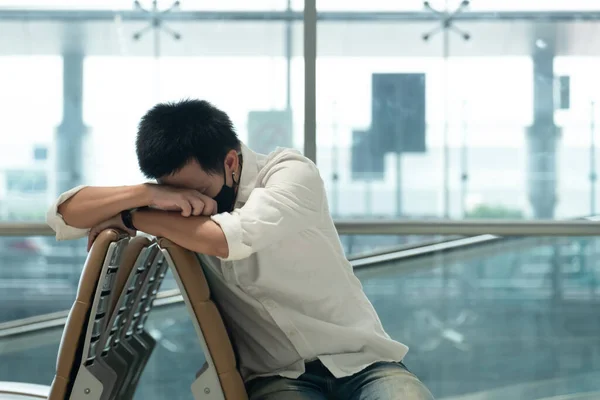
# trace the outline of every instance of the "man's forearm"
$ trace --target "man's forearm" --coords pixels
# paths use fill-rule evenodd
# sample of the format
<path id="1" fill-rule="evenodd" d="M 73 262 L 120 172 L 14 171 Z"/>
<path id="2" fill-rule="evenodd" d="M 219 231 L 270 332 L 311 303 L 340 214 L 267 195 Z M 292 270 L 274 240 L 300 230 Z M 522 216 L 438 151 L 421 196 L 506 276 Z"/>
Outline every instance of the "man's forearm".
<path id="1" fill-rule="evenodd" d="M 151 235 L 168 239 L 182 247 L 198 253 L 226 258 L 229 252 L 226 238 L 219 225 L 212 221 L 209 217 L 199 216 L 183 217 L 177 212 L 170 212 L 154 210 L 142 210 L 132 213 L 132 219 L 133 223 L 137 229 Z"/>
<path id="2" fill-rule="evenodd" d="M 136 185 L 134 186 L 106 187 L 86 187 L 82 189 L 72 197 L 58 206 L 58 211 L 69 226 L 84 229 L 88 229 L 110 218 L 124 210 L 139 207 L 147 206 L 149 201 L 148 188 L 144 185 Z"/>

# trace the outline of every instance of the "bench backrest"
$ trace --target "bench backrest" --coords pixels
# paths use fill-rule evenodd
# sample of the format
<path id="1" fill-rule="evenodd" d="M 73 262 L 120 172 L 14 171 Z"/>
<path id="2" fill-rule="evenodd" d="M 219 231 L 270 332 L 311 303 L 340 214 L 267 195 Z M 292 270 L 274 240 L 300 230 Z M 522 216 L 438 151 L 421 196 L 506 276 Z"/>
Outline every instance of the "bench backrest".
<path id="1" fill-rule="evenodd" d="M 196 381 L 192 385 L 192 391 L 196 400 L 205 399 L 246 400 L 247 396 L 243 381 L 237 369 L 235 354 L 225 326 L 217 307 L 211 298 L 210 290 L 200 262 L 194 253 L 185 249 L 166 239 L 159 239 L 158 243 L 172 272 L 179 287 L 193 322 L 206 359 L 205 363 L 198 372 Z"/>
<path id="2" fill-rule="evenodd" d="M 129 238 L 115 230 L 109 229 L 100 233 L 96 239 L 87 257 L 80 279 L 75 301 L 69 313 L 62 336 L 58 353 L 55 377 L 51 385 L 49 400 L 63 400 L 72 398 L 82 398 L 99 399 L 102 394 L 104 386 L 109 385 L 114 380 L 114 376 L 109 373 L 104 377 L 97 377 L 89 370 L 98 362 L 96 358 L 101 337 L 105 330 L 108 323 L 111 304 L 114 302 L 116 277 L 123 253 L 127 246 Z"/>

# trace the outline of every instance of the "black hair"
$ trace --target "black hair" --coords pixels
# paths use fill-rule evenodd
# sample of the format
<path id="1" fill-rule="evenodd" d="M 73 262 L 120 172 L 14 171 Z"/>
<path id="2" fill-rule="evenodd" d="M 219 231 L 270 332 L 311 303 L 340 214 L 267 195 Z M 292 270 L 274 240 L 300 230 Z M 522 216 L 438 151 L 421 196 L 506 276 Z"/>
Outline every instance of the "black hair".
<path id="1" fill-rule="evenodd" d="M 240 142 L 228 115 L 205 100 L 186 99 L 177 102 L 163 103 L 156 105 L 143 116 L 139 124 L 136 141 L 136 151 L 140 170 L 147 178 L 154 179 L 174 174 L 180 170 L 190 161 L 196 160 L 205 172 L 210 173 L 222 172 L 224 159 L 227 153 L 232 150 L 240 150 Z"/>

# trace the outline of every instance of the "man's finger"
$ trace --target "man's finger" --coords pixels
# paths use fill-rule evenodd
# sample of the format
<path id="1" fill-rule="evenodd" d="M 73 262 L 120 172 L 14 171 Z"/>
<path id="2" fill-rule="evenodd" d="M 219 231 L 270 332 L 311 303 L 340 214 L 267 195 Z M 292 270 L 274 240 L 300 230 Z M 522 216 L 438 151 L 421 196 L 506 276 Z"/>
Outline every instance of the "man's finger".
<path id="1" fill-rule="evenodd" d="M 179 206 L 181 209 L 181 215 L 185 217 L 189 217 L 191 215 L 192 209 L 192 208 L 188 200 L 184 198 L 180 201 Z"/>
<path id="2" fill-rule="evenodd" d="M 194 209 L 192 214 L 195 216 L 204 215 L 206 211 L 206 207 L 205 196 L 198 191 L 194 190 L 190 190 L 186 192 L 186 196 L 192 205 Z"/>
<path id="3" fill-rule="evenodd" d="M 192 214 L 196 216 L 198 216 L 202 214 L 204 209 L 205 209 L 205 205 L 203 201 L 198 198 L 194 196 L 189 196 L 189 201 L 193 208 L 193 210 Z"/>
<path id="4" fill-rule="evenodd" d="M 217 213 L 218 212 L 217 208 L 217 204 L 215 200 L 212 198 L 206 195 L 199 192 L 195 192 L 197 197 L 201 199 L 204 204 L 204 208 L 202 212 L 202 215 L 207 216 L 213 215 Z"/>
<path id="5" fill-rule="evenodd" d="M 217 207 L 216 203 L 217 202 L 212 199 L 210 199 L 203 204 L 205 204 L 202 215 L 207 216 L 208 216 L 216 214 L 216 211 Z"/>

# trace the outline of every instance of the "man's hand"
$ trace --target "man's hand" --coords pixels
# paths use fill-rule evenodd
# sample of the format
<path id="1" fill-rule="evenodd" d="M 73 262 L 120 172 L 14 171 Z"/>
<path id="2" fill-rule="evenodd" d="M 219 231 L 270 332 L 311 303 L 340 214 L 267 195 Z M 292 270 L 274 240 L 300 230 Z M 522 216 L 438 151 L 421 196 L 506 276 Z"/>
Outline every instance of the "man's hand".
<path id="1" fill-rule="evenodd" d="M 135 236 L 137 232 L 129 229 L 124 225 L 120 214 L 108 220 L 93 227 L 90 231 L 88 235 L 88 239 L 87 250 L 89 252 L 91 248 L 93 243 L 99 234 L 104 230 L 112 228 L 126 232 L 131 236 Z"/>
<path id="2" fill-rule="evenodd" d="M 203 215 L 208 216 L 214 215 L 218 212 L 217 208 L 217 204 L 215 200 L 195 190 L 190 189 L 176 188 L 162 185 L 152 184 L 147 184 L 150 194 L 150 207 L 166 211 L 180 211 L 182 216 L 186 217 Z"/>

